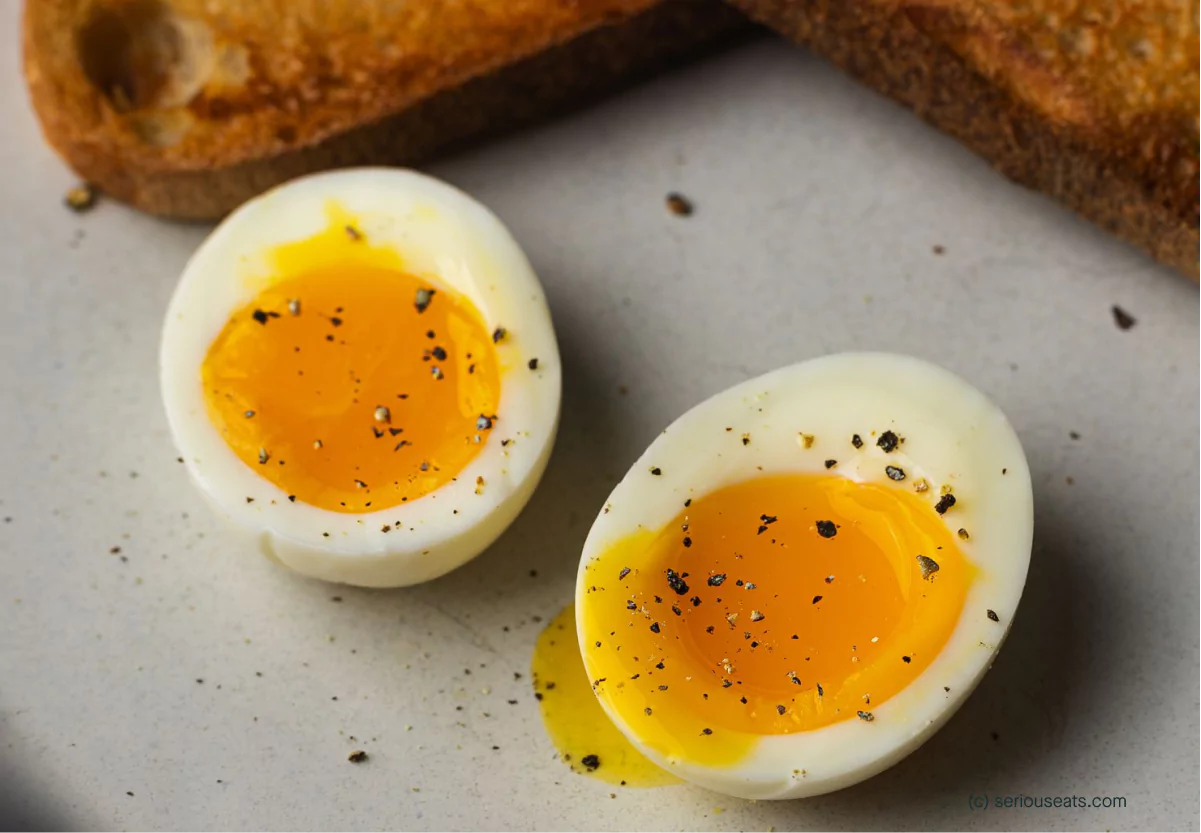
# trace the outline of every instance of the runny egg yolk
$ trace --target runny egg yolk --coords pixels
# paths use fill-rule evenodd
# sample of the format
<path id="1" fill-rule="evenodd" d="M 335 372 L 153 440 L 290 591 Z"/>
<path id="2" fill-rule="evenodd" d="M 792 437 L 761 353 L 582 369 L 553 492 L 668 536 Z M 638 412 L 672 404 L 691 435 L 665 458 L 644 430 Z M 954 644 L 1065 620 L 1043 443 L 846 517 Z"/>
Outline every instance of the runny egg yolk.
<path id="1" fill-rule="evenodd" d="M 395 252 L 373 247 L 354 226 L 338 224 L 319 236 L 283 247 L 272 255 L 273 277 L 252 301 L 234 313 L 208 349 L 201 374 L 209 415 L 237 456 L 294 500 L 335 512 L 377 511 L 422 497 L 457 477 L 479 452 L 500 417 L 500 371 L 496 343 L 503 334 L 490 332 L 471 300 L 429 277 L 409 274 Z"/>
<path id="2" fill-rule="evenodd" d="M 873 711 L 912 682 L 936 658 L 956 626 L 974 570 L 928 501 L 902 487 L 825 475 L 797 474 L 760 477 L 728 486 L 690 501 L 666 528 L 642 530 L 612 544 L 588 565 L 581 639 L 595 691 L 647 745 L 669 758 L 718 765 L 736 762 L 760 736 L 810 731 L 844 720 L 875 720 Z"/>
<path id="3" fill-rule="evenodd" d="M 678 783 L 677 779 L 651 762 L 636 749 L 605 715 L 590 689 L 575 632 L 575 605 L 568 605 L 543 630 L 536 643 L 531 666 L 534 687 L 546 730 L 559 753 L 559 757 L 575 771 L 592 775 L 607 783 L 636 787 L 650 787 Z"/>

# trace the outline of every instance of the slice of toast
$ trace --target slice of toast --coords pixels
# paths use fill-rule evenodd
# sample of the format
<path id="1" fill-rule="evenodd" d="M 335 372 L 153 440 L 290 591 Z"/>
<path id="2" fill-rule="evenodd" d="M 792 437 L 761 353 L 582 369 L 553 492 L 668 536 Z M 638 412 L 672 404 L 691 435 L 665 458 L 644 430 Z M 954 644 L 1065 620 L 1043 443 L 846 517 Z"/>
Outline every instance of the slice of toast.
<path id="1" fill-rule="evenodd" d="M 448 147 L 484 134 L 512 128 L 589 97 L 751 24 L 719 0 L 180 0 L 26 0 L 23 59 L 32 101 L 48 141 L 83 178 L 111 195 L 152 213 L 180 218 L 213 219 L 277 183 L 312 170 L 368 163 L 415 164 Z"/>
<path id="2" fill-rule="evenodd" d="M 1198 279 L 1198 6 L 1195 0 L 1029 0 L 1019 3 L 1002 0 L 731 0 L 752 17 L 826 57 L 853 76 L 907 106 L 984 157 L 1013 180 L 1045 192 L 1088 219 L 1139 246 L 1192 279 Z"/>

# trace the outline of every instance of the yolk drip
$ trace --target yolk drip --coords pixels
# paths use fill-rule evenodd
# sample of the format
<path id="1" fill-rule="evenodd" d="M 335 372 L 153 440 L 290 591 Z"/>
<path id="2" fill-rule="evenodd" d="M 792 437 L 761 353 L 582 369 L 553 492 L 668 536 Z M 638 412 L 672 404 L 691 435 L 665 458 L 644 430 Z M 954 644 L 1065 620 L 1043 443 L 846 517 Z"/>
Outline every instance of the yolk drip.
<path id="1" fill-rule="evenodd" d="M 937 657 L 957 623 L 974 570 L 928 502 L 902 488 L 823 475 L 760 476 L 692 500 L 666 528 L 639 532 L 614 543 L 587 566 L 583 630 L 586 664 L 597 694 L 649 745 L 668 757 L 718 765 L 738 761 L 759 736 L 807 731 L 848 719 L 874 720 L 872 710 L 906 687 Z"/>
<path id="2" fill-rule="evenodd" d="M 210 347 L 200 372 L 209 415 L 237 456 L 295 500 L 337 512 L 375 511 L 418 498 L 453 480 L 480 451 L 498 417 L 501 371 L 493 338 L 472 301 L 433 280 L 406 273 L 395 253 L 372 247 L 352 225 L 340 226 L 274 252 L 272 281 L 247 305 L 234 313 Z"/>
<path id="3" fill-rule="evenodd" d="M 574 605 L 569 605 L 546 626 L 537 641 L 531 666 L 535 691 L 547 732 L 563 760 L 575 771 L 588 774 L 610 784 L 635 787 L 651 787 L 679 783 L 678 779 L 657 766 L 636 749 L 607 717 L 591 691 L 576 637 Z"/>

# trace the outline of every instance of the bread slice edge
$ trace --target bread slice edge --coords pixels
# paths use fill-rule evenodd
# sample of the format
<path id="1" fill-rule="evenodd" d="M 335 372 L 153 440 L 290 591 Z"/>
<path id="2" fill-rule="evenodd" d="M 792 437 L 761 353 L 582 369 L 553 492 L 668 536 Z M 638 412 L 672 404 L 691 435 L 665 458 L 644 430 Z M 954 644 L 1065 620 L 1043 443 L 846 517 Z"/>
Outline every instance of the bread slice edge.
<path id="1" fill-rule="evenodd" d="M 1182 161 L 1170 177 L 1152 180 L 1128 162 L 1125 150 L 1098 142 L 1096 137 L 1054 122 L 972 69 L 954 50 L 932 38 L 908 19 L 904 3 L 870 0 L 823 3 L 806 0 L 730 0 L 750 17 L 827 59 L 859 81 L 915 111 L 924 120 L 960 141 L 1013 181 L 1046 194 L 1079 215 L 1149 253 L 1152 257 L 1197 282 L 1201 241 L 1197 219 L 1198 176 L 1195 154 L 1182 135 L 1170 151 Z"/>
<path id="2" fill-rule="evenodd" d="M 530 57 L 431 96 L 399 112 L 327 137 L 319 142 L 278 153 L 254 154 L 234 164 L 196 169 L 141 164 L 73 131 L 56 104 L 55 80 L 40 71 L 37 52 L 30 43 L 28 26 L 25 32 L 25 68 L 33 105 L 49 145 L 85 180 L 108 195 L 154 215 L 186 220 L 216 220 L 247 200 L 280 183 L 313 171 L 362 165 L 418 165 L 480 139 L 526 127 L 558 111 L 574 108 L 691 55 L 729 42 L 752 28 L 746 18 L 719 0 L 666 0 L 632 17 L 606 23 Z"/>

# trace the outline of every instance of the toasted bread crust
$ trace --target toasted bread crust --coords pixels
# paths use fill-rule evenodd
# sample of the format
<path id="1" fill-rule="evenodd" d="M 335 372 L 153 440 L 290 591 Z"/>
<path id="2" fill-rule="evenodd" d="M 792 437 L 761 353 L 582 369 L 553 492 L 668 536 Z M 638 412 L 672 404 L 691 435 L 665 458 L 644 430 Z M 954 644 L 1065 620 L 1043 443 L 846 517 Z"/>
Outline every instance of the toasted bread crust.
<path id="1" fill-rule="evenodd" d="M 507 10 L 509 45 L 500 52 L 495 32 L 459 47 L 452 56 L 434 61 L 425 49 L 412 52 L 433 63 L 415 76 L 409 52 L 391 68 L 392 79 L 382 83 L 363 76 L 363 65 L 339 71 L 348 78 L 344 86 L 319 85 L 308 92 L 261 86 L 256 93 L 216 95 L 214 81 L 198 90 L 172 80 L 126 90 L 153 73 L 140 72 L 115 89 L 103 90 L 85 67 L 64 68 L 59 49 L 73 49 L 63 31 L 78 31 L 81 24 L 69 14 L 83 15 L 79 0 L 30 0 L 25 16 L 25 68 L 33 102 L 48 141 L 80 175 L 111 195 L 152 213 L 183 219 L 214 219 L 273 185 L 314 170 L 370 163 L 417 164 L 441 151 L 479 137 L 527 124 L 558 108 L 569 106 L 749 26 L 738 13 L 715 0 L 582 0 L 572 4 L 552 3 L 558 14 L 540 17 L 546 0 L 484 5 Z M 253 68 L 238 90 L 252 88 Z M 172 7 L 190 7 L 188 0 L 172 0 Z"/>
<path id="2" fill-rule="evenodd" d="M 1072 17 L 1088 14 L 1088 4 L 1077 4 L 1048 25 L 1049 14 L 1030 19 L 1016 18 L 1007 4 L 973 4 L 957 0 L 731 0 L 752 17 L 822 55 L 864 83 L 902 103 L 985 158 L 1011 179 L 1043 192 L 1194 280 L 1198 280 L 1198 66 L 1196 5 L 1163 0 L 1153 12 L 1136 3 L 1123 16 L 1106 7 L 1111 16 L 1080 22 Z"/>

